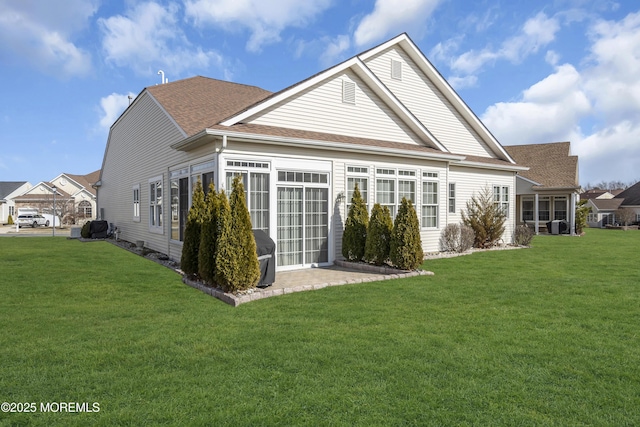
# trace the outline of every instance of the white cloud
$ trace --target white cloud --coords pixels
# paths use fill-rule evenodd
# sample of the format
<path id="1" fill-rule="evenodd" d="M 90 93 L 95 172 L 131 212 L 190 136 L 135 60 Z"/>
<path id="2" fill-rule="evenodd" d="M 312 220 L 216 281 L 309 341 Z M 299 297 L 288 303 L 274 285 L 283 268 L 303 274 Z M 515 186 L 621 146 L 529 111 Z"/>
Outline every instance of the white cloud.
<path id="1" fill-rule="evenodd" d="M 391 0 L 376 0 L 373 12 L 365 16 L 359 24 L 354 34 L 354 41 L 357 46 L 364 46 L 380 40 L 390 35 L 395 35 L 402 32 L 421 32 L 425 23 L 442 0 L 405 0 L 401 1 Z"/>
<path id="2" fill-rule="evenodd" d="M 327 45 L 325 49 L 320 58 L 322 64 L 326 66 L 334 64 L 340 60 L 346 51 L 348 51 L 351 46 L 351 41 L 349 35 L 339 35 L 332 39 L 327 40 Z"/>
<path id="3" fill-rule="evenodd" d="M 454 89 L 459 90 L 475 86 L 477 83 L 477 77 L 472 75 L 463 77 L 453 76 L 447 79 L 449 83 Z"/>
<path id="4" fill-rule="evenodd" d="M 186 16 L 194 21 L 197 26 L 202 27 L 213 25 L 228 31 L 236 31 L 240 28 L 249 30 L 251 35 L 247 43 L 247 49 L 251 51 L 259 51 L 264 45 L 280 41 L 280 33 L 289 26 L 302 28 L 331 5 L 331 0 L 273 0 L 269 1 L 261 0 L 185 0 Z"/>
<path id="5" fill-rule="evenodd" d="M 567 63 L 558 67 L 555 73 L 532 86 L 523 92 L 521 100 L 514 102 L 503 102 L 495 104 L 489 107 L 482 116 L 483 121 L 501 143 L 507 145 L 572 140 L 580 137 L 580 120 L 592 111 L 589 100 L 583 90 L 581 77 L 576 69 Z"/>
<path id="6" fill-rule="evenodd" d="M 549 44 L 555 39 L 555 35 L 561 27 L 556 17 L 549 18 L 542 11 L 525 22 L 520 32 L 504 41 L 498 49 L 485 48 L 479 51 L 472 50 L 464 53 L 457 58 L 452 60 L 450 65 L 453 71 L 457 73 L 472 74 L 477 72 L 487 63 L 502 59 L 514 63 L 518 63 L 528 56 L 537 52 L 543 47 Z"/>
<path id="7" fill-rule="evenodd" d="M 212 65 L 222 69 L 224 61 L 222 56 L 214 51 L 203 51 L 200 47 L 194 48 L 190 45 L 179 25 L 177 16 L 179 11 L 178 5 L 172 3 L 165 6 L 152 2 L 144 2 L 127 11 L 126 16 L 120 15 L 98 20 L 104 35 L 103 46 L 107 61 L 122 67 L 130 67 L 139 74 L 155 73 L 159 69 L 165 70 L 170 77 L 191 68 L 207 69 Z"/>
<path id="8" fill-rule="evenodd" d="M 609 180 L 633 181 L 639 179 L 640 152 L 638 148 L 640 139 L 640 12 L 630 14 L 619 21 L 599 21 L 592 25 L 590 32 L 591 41 L 590 54 L 582 63 L 584 68 L 580 71 L 568 64 L 557 66 L 554 73 L 522 92 L 519 101 L 498 103 L 489 107 L 482 116 L 483 121 L 503 144 L 539 143 L 562 140 L 571 140 L 573 152 L 580 157 L 581 182 Z M 548 51 L 546 61 L 552 64 L 558 60 L 557 54 Z"/>
<path id="9" fill-rule="evenodd" d="M 603 113 L 608 123 L 614 123 L 621 120 L 640 120 L 640 12 L 627 15 L 623 20 L 618 22 L 602 21 L 595 24 L 592 30 L 591 35 L 593 42 L 589 59 L 594 66 L 585 72 L 588 79 L 586 87 L 590 95 L 594 100 L 599 111 Z"/>
<path id="10" fill-rule="evenodd" d="M 135 99 L 136 95 L 131 92 L 126 94 L 113 93 L 105 97 L 101 98 L 100 103 L 101 115 L 100 122 L 99 122 L 102 129 L 108 130 L 121 114 L 129 105 L 129 97 L 131 97 L 132 101 Z"/>
<path id="11" fill-rule="evenodd" d="M 25 60 L 45 72 L 63 77 L 88 74 L 91 69 L 91 57 L 89 53 L 75 44 L 72 40 L 74 35 L 88 25 L 89 19 L 97 11 L 97 0 L 53 0 L 40 3 L 35 8 L 31 3 L 18 0 L 5 0 L 0 5 L 0 50 L 8 51 L 15 57 Z"/>

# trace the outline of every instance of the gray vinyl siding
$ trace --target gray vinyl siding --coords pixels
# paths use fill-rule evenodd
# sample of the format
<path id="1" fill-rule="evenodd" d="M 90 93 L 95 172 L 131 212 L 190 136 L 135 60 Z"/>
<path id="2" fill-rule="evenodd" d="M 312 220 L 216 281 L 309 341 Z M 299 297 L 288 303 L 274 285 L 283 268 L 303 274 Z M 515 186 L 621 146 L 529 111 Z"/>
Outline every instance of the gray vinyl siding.
<path id="1" fill-rule="evenodd" d="M 168 166 L 183 159 L 186 154 L 171 149 L 169 145 L 182 139 L 183 135 L 147 93 L 143 93 L 132 108 L 128 110 L 112 128 L 110 133 L 101 176 L 102 185 L 98 190 L 98 209 L 103 209 L 106 221 L 114 223 L 120 230 L 122 239 L 133 242 L 142 239 L 147 247 L 169 254 L 168 239 L 170 216 L 170 192 L 168 176 Z M 163 234 L 149 232 L 149 179 L 158 176 L 163 176 Z M 140 185 L 140 222 L 133 220 L 133 185 Z"/>
<path id="2" fill-rule="evenodd" d="M 310 88 L 284 104 L 275 106 L 265 113 L 261 113 L 259 117 L 251 118 L 246 121 L 251 123 L 350 136 L 422 145 L 420 138 L 382 102 L 378 96 L 372 92 L 366 84 L 352 72 L 348 71 L 344 73 Z M 345 79 L 356 83 L 355 104 L 342 103 L 342 83 Z"/>
<path id="3" fill-rule="evenodd" d="M 392 92 L 450 152 L 488 157 L 496 157 L 495 153 L 491 150 L 474 129 L 471 128 L 449 101 L 410 58 L 406 54 L 401 48 L 393 47 L 367 60 L 366 64 L 372 71 Z M 402 80 L 391 78 L 391 59 L 402 62 Z"/>

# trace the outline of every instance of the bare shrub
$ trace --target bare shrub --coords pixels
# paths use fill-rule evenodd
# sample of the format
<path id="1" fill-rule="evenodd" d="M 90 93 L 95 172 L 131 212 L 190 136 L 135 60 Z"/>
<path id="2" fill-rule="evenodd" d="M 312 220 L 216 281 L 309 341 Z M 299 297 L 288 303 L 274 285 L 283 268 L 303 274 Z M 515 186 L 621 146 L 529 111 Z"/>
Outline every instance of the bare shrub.
<path id="1" fill-rule="evenodd" d="M 475 238 L 475 234 L 472 228 L 461 223 L 459 224 L 449 224 L 446 226 L 441 234 L 440 243 L 441 250 L 447 252 L 455 252 L 462 253 L 472 248 Z"/>
<path id="2" fill-rule="evenodd" d="M 522 246 L 529 246 L 533 238 L 534 234 L 532 229 L 526 225 L 520 225 L 515 228 L 514 232 L 513 241 L 515 245 Z"/>

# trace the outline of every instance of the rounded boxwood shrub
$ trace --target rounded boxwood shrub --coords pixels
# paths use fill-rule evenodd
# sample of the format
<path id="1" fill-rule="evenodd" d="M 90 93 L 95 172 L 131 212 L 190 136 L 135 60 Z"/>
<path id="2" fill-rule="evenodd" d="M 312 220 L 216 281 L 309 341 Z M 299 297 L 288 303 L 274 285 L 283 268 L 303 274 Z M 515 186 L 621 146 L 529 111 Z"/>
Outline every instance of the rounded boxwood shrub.
<path id="1" fill-rule="evenodd" d="M 475 237 L 474 231 L 468 226 L 461 223 L 458 224 L 452 223 L 446 226 L 442 232 L 440 239 L 440 246 L 442 251 L 449 252 L 455 252 L 462 253 L 472 248 L 474 243 Z"/>
<path id="2" fill-rule="evenodd" d="M 91 238 L 90 225 L 91 221 L 86 221 L 83 225 L 81 229 L 81 237 L 84 238 Z"/>
<path id="3" fill-rule="evenodd" d="M 394 222 L 394 226 L 391 235 L 389 258 L 395 267 L 405 270 L 413 270 L 418 268 L 423 262 L 424 254 L 422 247 L 420 233 L 420 228 L 416 212 L 411 201 L 403 197 L 399 210 Z"/>
<path id="4" fill-rule="evenodd" d="M 532 240 L 534 235 L 534 231 L 530 227 L 526 225 L 520 225 L 515 228 L 513 240 L 514 244 L 521 246 L 529 246 Z"/>

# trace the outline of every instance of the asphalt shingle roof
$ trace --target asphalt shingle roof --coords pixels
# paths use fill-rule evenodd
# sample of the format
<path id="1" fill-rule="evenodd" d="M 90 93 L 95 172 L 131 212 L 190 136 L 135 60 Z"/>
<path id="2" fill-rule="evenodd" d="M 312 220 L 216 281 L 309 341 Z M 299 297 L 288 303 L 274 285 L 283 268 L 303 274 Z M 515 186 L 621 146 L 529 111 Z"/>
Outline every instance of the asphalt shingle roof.
<path id="1" fill-rule="evenodd" d="M 272 93 L 258 87 L 223 81 L 199 76 L 145 88 L 163 107 L 189 137 L 220 122 L 224 119 L 268 97 Z"/>
<path id="2" fill-rule="evenodd" d="M 618 199 L 624 199 L 621 206 L 640 206 L 640 181 L 617 195 L 615 198 Z"/>
<path id="3" fill-rule="evenodd" d="M 0 183 L 0 199 L 5 199 L 6 196 L 10 194 L 21 186 L 27 182 L 25 181 L 20 182 L 8 181 L 3 181 L 1 182 Z"/>
<path id="4" fill-rule="evenodd" d="M 551 188 L 579 188 L 578 175 L 578 157 L 570 155 L 570 142 L 555 143 L 503 146 L 509 155 L 515 160 L 517 164 L 526 166 L 530 168 L 528 171 L 519 172 L 519 175 L 540 184 L 540 188 L 550 189 Z"/>

